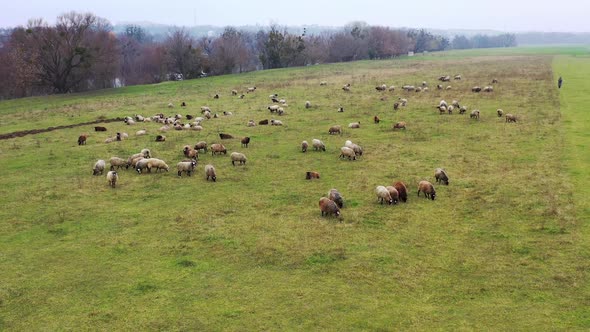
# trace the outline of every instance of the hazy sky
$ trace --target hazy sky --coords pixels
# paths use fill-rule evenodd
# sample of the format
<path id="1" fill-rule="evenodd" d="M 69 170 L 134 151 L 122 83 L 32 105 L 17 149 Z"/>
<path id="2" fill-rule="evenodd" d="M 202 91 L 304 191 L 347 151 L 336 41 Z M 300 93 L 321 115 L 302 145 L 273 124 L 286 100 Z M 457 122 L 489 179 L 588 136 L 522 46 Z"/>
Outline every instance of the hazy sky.
<path id="1" fill-rule="evenodd" d="M 490 29 L 508 31 L 563 31 L 590 32 L 590 22 L 587 17 L 590 10 L 590 2 L 586 0 L 471 0 L 467 1 L 451 0 L 341 0 L 337 1 L 305 0 L 212 0 L 208 1 L 194 0 L 171 0 L 165 1 L 141 0 L 98 0 L 92 1 L 70 0 L 29 0 L 13 2 L 6 0 L 0 0 L 3 7 L 0 11 L 0 26 L 4 27 L 21 25 L 25 25 L 28 19 L 41 17 L 52 23 L 59 14 L 70 11 L 90 12 L 107 19 L 114 24 L 122 22 L 149 21 L 155 23 L 182 25 L 189 26 L 195 25 L 237 26 L 276 23 L 280 25 L 321 25 L 342 26 L 352 21 L 364 21 L 371 25 L 383 25 L 395 27 L 458 29 Z"/>

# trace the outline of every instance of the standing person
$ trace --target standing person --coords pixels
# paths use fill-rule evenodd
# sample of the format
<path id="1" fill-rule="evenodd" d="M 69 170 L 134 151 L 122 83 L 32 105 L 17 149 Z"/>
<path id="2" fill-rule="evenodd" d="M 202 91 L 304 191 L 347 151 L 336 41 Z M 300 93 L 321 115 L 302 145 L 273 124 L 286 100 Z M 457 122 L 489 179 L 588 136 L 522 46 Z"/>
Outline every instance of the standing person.
<path id="1" fill-rule="evenodd" d="M 563 80 L 561 76 L 560 76 L 558 80 L 558 88 L 560 89 L 562 85 Z"/>

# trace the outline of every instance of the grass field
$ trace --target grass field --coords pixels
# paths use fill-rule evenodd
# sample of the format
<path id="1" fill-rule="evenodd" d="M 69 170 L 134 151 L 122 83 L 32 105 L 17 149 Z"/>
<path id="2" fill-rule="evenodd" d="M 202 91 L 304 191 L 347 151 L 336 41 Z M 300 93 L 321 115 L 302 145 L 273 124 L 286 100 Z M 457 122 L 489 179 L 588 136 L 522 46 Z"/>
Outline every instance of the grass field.
<path id="1" fill-rule="evenodd" d="M 588 49 L 552 49 L 548 52 L 492 50 L 489 56 L 468 51 L 397 60 L 369 61 L 277 70 L 70 95 L 32 98 L 0 102 L 0 134 L 137 114 L 176 113 L 196 115 L 204 104 L 215 112 L 230 111 L 235 115 L 206 121 L 202 132 L 168 131 L 166 143 L 153 142 L 161 125 L 109 123 L 107 133 L 94 133 L 90 125 L 0 141 L 0 281 L 0 330 L 562 330 L 590 329 L 590 262 L 588 185 L 588 83 L 584 81 L 590 72 Z M 228 156 L 201 155 L 195 176 L 177 178 L 174 165 L 182 159 L 181 147 L 202 140 L 215 143 L 219 131 L 253 138 L 249 148 L 241 148 L 239 140 L 223 141 L 229 151 L 242 151 L 249 157 L 246 167 L 233 167 Z M 116 189 L 108 187 L 104 176 L 92 177 L 93 162 L 116 155 L 124 158 L 146 147 L 172 167 L 169 173 L 139 175 L 131 170 L 120 172 L 120 182 Z M 392 206 L 378 205 L 373 188 L 400 180 L 409 184 L 409 203 Z M 275 93 L 288 101 L 282 127 L 246 127 L 246 121 L 268 119 L 269 95 Z M 317 204 L 330 188 L 338 188 L 346 200 L 341 220 L 321 217 Z M 416 183 L 424 179 L 434 182 L 434 168 L 444 167 L 450 175 L 450 186 L 437 186 L 436 201 L 416 197 Z M 441 99 L 456 100 L 483 113 L 479 122 L 461 114 L 440 115 L 434 107 Z M 417 84 L 426 80 L 432 89 L 425 93 L 376 92 L 375 85 Z M 364 147 L 365 155 L 357 161 L 338 160 L 339 150 L 347 138 Z M 328 151 L 300 153 L 300 141 L 322 138 Z M 437 76 L 462 74 L 464 80 L 451 82 L 452 90 L 436 91 Z M 330 125 L 343 125 L 360 120 L 361 129 L 345 129 L 342 136 L 327 135 Z M 499 80 L 491 94 L 471 94 L 471 86 L 489 84 L 493 77 Z M 218 169 L 218 183 L 205 181 L 203 167 L 210 162 Z M 495 115 L 496 108 L 518 115 L 519 122 L 509 125 Z M 129 132 L 130 139 L 105 145 L 104 139 L 118 131 Z M 230 89 L 258 88 L 242 100 L 230 95 Z M 408 106 L 394 113 L 391 105 L 399 97 L 408 98 Z M 78 146 L 75 140 L 83 131 L 90 134 L 87 146 Z M 305 171 L 320 171 L 321 180 L 305 181 Z M 391 127 L 396 121 L 407 121 L 408 130 L 394 132 Z M 558 73 L 564 76 L 564 87 L 558 92 L 555 82 Z M 185 100 L 187 109 L 165 107 L 170 102 L 179 105 Z M 136 137 L 134 132 L 145 127 L 150 135 Z M 344 83 L 352 83 L 350 94 L 340 90 Z M 312 101 L 313 109 L 304 109 L 305 100 Z M 373 125 L 374 114 L 383 120 Z"/>

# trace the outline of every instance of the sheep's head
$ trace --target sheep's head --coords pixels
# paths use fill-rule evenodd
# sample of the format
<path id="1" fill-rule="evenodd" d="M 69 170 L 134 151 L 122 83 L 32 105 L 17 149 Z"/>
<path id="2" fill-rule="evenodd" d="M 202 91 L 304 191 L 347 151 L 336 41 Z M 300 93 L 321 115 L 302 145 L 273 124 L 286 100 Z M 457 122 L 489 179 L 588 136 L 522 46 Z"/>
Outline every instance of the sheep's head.
<path id="1" fill-rule="evenodd" d="M 433 191 L 431 194 L 431 199 L 434 200 L 435 200 L 436 193 Z"/>

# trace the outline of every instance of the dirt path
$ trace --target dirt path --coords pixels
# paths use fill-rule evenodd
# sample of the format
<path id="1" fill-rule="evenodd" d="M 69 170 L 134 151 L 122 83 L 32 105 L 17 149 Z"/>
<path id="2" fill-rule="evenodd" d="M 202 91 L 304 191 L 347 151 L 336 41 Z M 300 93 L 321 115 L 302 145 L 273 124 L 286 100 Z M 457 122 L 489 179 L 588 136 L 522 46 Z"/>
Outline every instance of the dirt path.
<path id="1" fill-rule="evenodd" d="M 11 132 L 13 133 L 0 134 L 0 140 L 8 139 L 30 135 L 48 132 L 56 130 L 71 128 L 88 125 L 102 123 L 107 123 L 121 121 L 125 120 L 122 118 L 112 118 L 114 119 L 99 120 L 81 123 L 69 125 L 50 127 L 43 129 L 34 129 L 21 131 Z"/>

